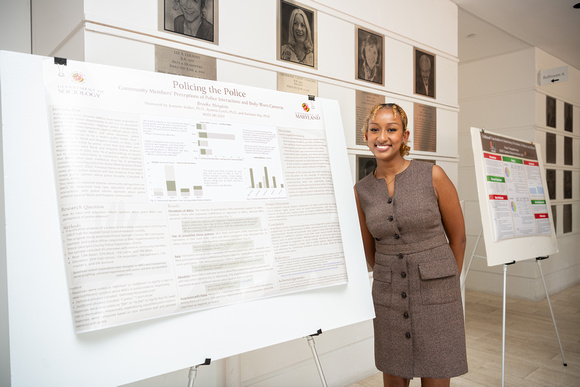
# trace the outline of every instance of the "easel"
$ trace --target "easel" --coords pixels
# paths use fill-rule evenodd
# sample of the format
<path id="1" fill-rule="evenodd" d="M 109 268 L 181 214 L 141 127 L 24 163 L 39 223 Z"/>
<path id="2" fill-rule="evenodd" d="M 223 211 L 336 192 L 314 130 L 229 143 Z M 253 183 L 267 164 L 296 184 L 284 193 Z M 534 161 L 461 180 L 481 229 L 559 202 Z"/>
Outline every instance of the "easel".
<path id="1" fill-rule="evenodd" d="M 506 319 L 506 299 L 507 277 L 507 266 L 517 263 L 515 261 L 503 264 L 503 303 L 502 326 L 502 387 L 504 386 L 505 374 L 505 335 L 506 331 L 505 327 Z M 563 361 L 563 366 L 567 366 L 561 342 L 556 323 L 547 288 L 541 266 L 541 261 L 549 258 L 549 256 L 544 256 L 542 257 L 537 257 L 536 260 L 539 270 L 552 318 Z M 472 261 L 474 257 L 483 258 L 487 258 L 484 256 L 476 255 L 475 253 L 482 236 L 483 230 L 481 230 L 476 241 L 469 260 L 462 286 L 462 292 L 465 287 L 466 280 Z"/>
<path id="2" fill-rule="evenodd" d="M 323 387 L 328 387 L 322 368 L 315 346 L 314 336 L 321 335 L 323 330 L 319 329 L 316 333 L 305 337 L 307 340 L 311 350 L 317 369 Z M 209 365 L 212 359 L 206 358 L 204 363 L 194 366 L 190 367 L 188 377 L 188 382 L 187 387 L 193 387 L 197 375 L 198 367 L 204 365 Z"/>

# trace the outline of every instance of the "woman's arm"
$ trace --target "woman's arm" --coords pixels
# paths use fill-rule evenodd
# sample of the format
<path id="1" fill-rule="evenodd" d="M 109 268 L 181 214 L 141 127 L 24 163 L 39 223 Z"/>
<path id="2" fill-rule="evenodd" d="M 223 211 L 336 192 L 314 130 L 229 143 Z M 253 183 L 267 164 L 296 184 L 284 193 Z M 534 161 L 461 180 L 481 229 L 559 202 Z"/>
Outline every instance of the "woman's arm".
<path id="1" fill-rule="evenodd" d="M 369 266 L 373 269 L 375 262 L 375 243 L 374 239 L 368 229 L 366 223 L 366 218 L 364 213 L 362 210 L 359 199 L 355 188 L 355 197 L 356 201 L 361 233 L 366 260 Z"/>
<path id="2" fill-rule="evenodd" d="M 461 274 L 463 263 L 466 243 L 465 224 L 457 192 L 453 184 L 441 167 L 435 165 L 433 168 L 433 183 L 438 202 L 444 228 L 448 238 L 450 246 L 456 260 L 459 272 Z"/>

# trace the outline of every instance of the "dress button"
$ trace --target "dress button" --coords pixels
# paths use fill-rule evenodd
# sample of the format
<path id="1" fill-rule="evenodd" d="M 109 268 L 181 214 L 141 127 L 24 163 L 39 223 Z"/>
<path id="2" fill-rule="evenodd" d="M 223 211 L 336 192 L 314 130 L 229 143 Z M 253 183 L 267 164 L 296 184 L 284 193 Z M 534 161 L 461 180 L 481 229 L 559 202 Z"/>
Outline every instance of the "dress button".
<path id="1" fill-rule="evenodd" d="M 402 278 L 406 278 L 406 276 L 407 276 L 405 272 L 402 272 L 401 275 Z"/>
<path id="2" fill-rule="evenodd" d="M 399 239 L 400 238 L 399 234 L 395 234 L 394 238 L 395 236 L 395 239 Z"/>
<path id="3" fill-rule="evenodd" d="M 404 312 L 403 316 L 405 319 L 409 318 L 409 314 L 406 312 Z"/>
<path id="4" fill-rule="evenodd" d="M 392 198 L 389 198 L 387 201 L 388 204 L 391 204 L 392 202 Z"/>
<path id="5" fill-rule="evenodd" d="M 394 217 L 393 219 L 393 216 L 389 216 L 388 220 L 391 221 L 393 221 Z"/>
<path id="6" fill-rule="evenodd" d="M 407 296 L 406 292 L 402 292 L 401 294 L 402 298 L 406 298 Z"/>
<path id="7" fill-rule="evenodd" d="M 411 338 L 411 334 L 407 332 L 405 335 L 406 338 L 409 339 Z"/>
<path id="8" fill-rule="evenodd" d="M 373 238 L 377 241 L 380 241 L 380 238 Z"/>
<path id="9" fill-rule="evenodd" d="M 398 256 L 399 259 L 401 259 L 405 256 L 401 253 L 399 253 Z"/>

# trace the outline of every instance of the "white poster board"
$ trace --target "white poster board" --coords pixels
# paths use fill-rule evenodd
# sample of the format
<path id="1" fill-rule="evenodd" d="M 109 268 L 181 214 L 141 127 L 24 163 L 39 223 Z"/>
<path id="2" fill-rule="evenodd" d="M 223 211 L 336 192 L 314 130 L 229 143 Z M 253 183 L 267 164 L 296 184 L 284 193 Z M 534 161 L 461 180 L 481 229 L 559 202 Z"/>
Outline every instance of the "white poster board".
<path id="1" fill-rule="evenodd" d="M 373 318 L 374 314 L 355 205 L 349 169 L 339 107 L 335 101 L 316 99 L 316 104 L 324 118 L 328 150 L 348 283 L 229 304 L 225 306 L 166 316 L 79 334 L 75 332 L 69 299 L 57 198 L 58 192 L 53 166 L 52 143 L 44 86 L 43 67 L 48 58 L 5 52 L 0 55 L 0 75 L 3 148 L 3 178 L 6 232 L 3 238 L 6 245 L 7 301 L 9 315 L 10 365 L 12 386 L 45 385 L 74 386 L 117 385 L 143 379 L 203 363 L 206 358 L 214 360 L 283 342 L 315 333 L 319 329 L 326 331 Z M 151 80 L 170 75 L 136 71 L 145 86 Z M 240 92 L 255 93 L 257 89 L 242 86 L 226 85 Z M 184 81 L 192 79 L 171 76 Z"/>
<path id="2" fill-rule="evenodd" d="M 490 266 L 550 255 L 558 252 L 557 241 L 554 230 L 542 156 L 539 145 L 475 128 L 471 128 L 471 133 L 479 201 L 488 266 Z"/>

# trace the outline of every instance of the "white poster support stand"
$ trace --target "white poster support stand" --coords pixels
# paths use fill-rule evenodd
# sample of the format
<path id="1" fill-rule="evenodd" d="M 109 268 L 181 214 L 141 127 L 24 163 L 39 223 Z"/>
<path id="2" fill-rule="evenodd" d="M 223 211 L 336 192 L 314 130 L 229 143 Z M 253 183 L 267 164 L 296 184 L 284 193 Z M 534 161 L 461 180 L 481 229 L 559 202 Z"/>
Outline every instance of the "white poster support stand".
<path id="1" fill-rule="evenodd" d="M 0 300 L 1 307 L 8 311 L 8 325 L 0 352 L 8 355 L 10 375 L 7 379 L 15 387 L 34 385 L 85 386 L 120 385 L 190 367 L 207 359 L 217 360 L 303 337 L 318 329 L 326 331 L 369 320 L 374 317 L 369 281 L 360 234 L 350 174 L 344 172 L 350 169 L 338 102 L 317 97 L 316 104 L 324 116 L 329 161 L 348 281 L 343 284 L 302 291 L 126 324 L 79 334 L 75 332 L 63 257 L 62 235 L 52 157 L 52 149 L 42 67 L 49 58 L 17 53 L 0 52 L 0 78 L 3 160 L 3 185 L 6 232 L 0 235 L 6 254 L 0 264 L 7 269 L 7 295 Z M 123 69 L 140 74 L 144 86 L 154 79 L 170 75 Z M 277 92 L 236 85 L 237 90 L 252 89 L 252 93 Z M 70 72 L 70 61 L 61 71 Z M 194 381 L 197 367 L 191 372 Z M 184 83 L 192 78 L 180 77 Z M 36 372 L 29 372 L 32 364 Z"/>
<path id="2" fill-rule="evenodd" d="M 489 266 L 503 264 L 502 347 L 502 387 L 505 379 L 505 333 L 506 311 L 507 266 L 520 261 L 536 257 L 562 356 L 564 366 L 567 366 L 559 336 L 540 262 L 551 254 L 558 253 L 557 242 L 552 219 L 541 150 L 537 144 L 489 132 L 479 128 L 471 128 L 471 132 L 482 227 L 478 236 L 467 266 L 466 279 L 474 257 L 486 258 Z M 482 236 L 485 242 L 487 257 L 476 255 L 476 251 Z"/>

